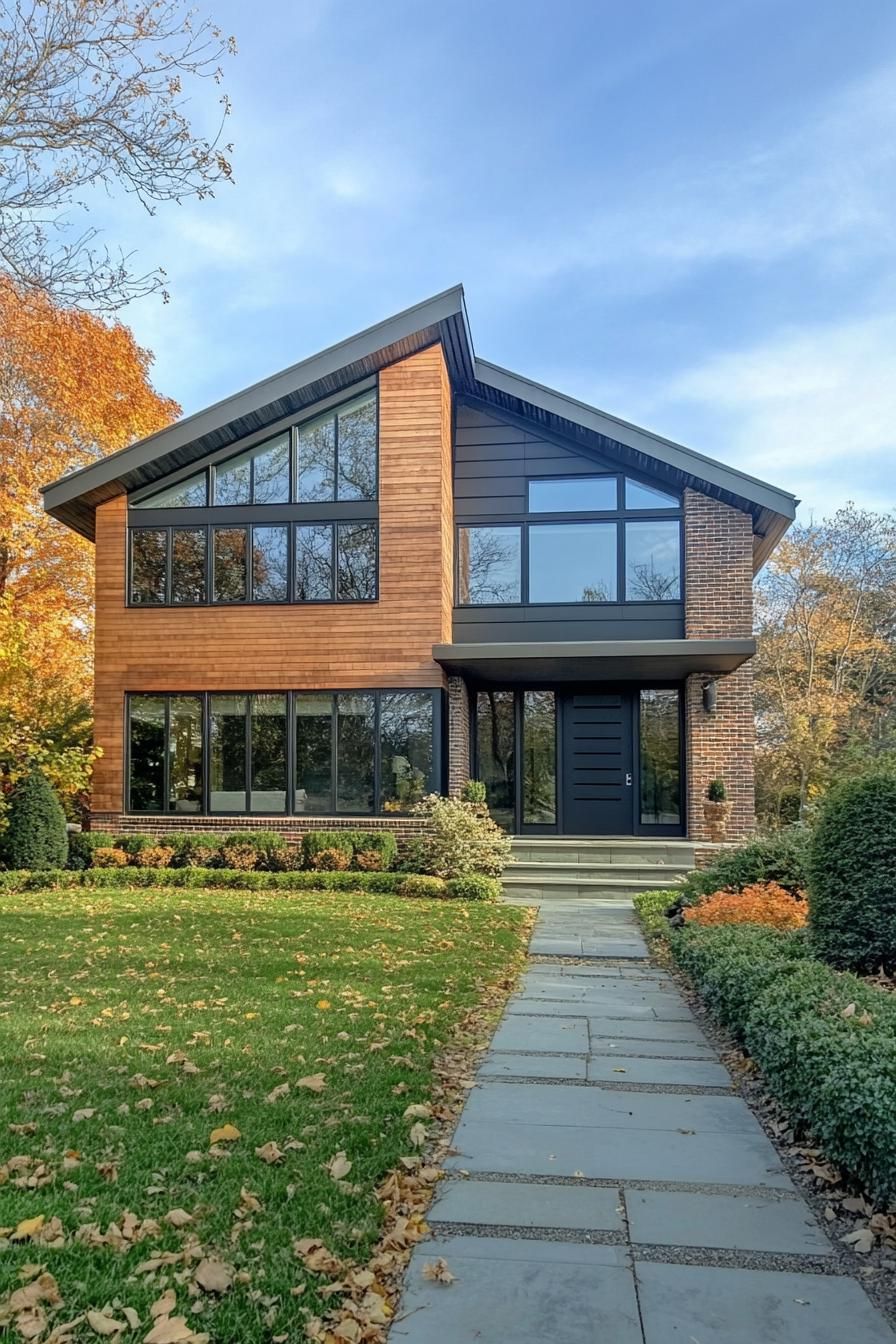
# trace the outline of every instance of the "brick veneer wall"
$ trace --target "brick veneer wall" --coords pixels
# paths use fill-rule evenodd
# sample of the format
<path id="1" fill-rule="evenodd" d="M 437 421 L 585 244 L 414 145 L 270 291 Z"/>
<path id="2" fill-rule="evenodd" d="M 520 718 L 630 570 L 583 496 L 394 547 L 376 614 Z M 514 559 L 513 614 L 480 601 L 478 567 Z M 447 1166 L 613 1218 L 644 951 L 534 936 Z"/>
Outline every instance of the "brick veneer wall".
<path id="1" fill-rule="evenodd" d="M 143 834 L 158 836 L 175 832 L 219 832 L 223 834 L 249 830 L 271 830 L 282 834 L 287 843 L 298 844 L 305 833 L 311 830 L 339 830 L 390 831 L 395 834 L 400 847 L 410 839 L 425 832 L 427 825 L 424 819 L 406 816 L 382 817 L 344 817 L 306 816 L 274 817 L 175 815 L 128 814 L 117 812 L 92 812 L 90 819 L 90 829 L 94 831 L 108 831 L 114 834 Z"/>
<path id="2" fill-rule="evenodd" d="M 470 706 L 467 688 L 462 676 L 451 676 L 448 682 L 448 790 L 450 797 L 458 796 L 470 776 L 471 751 L 470 736 Z"/>
<path id="3" fill-rule="evenodd" d="M 724 778 L 731 808 L 727 839 L 736 840 L 751 832 L 755 825 L 754 774 L 755 731 L 751 665 L 747 663 L 733 673 L 718 677 L 716 711 L 710 715 L 703 709 L 703 687 L 710 678 L 707 674 L 693 674 L 686 682 L 688 836 L 703 842 L 711 837 L 702 813 L 706 789 L 713 777 Z M 685 541 L 685 634 L 687 638 L 738 638 L 752 635 L 752 521 L 749 515 L 700 493 L 686 489 L 684 497 Z"/>

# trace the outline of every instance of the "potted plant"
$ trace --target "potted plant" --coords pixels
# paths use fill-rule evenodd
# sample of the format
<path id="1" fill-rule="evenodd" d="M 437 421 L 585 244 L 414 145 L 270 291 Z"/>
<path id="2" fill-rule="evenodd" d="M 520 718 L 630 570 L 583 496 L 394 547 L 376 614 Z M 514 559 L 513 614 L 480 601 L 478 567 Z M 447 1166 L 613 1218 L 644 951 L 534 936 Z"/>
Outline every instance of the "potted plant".
<path id="1" fill-rule="evenodd" d="M 731 810 L 731 805 L 727 800 L 727 791 L 723 778 L 714 778 L 708 785 L 703 806 L 704 818 L 708 827 L 711 840 L 721 842 L 726 839 L 727 825 Z"/>

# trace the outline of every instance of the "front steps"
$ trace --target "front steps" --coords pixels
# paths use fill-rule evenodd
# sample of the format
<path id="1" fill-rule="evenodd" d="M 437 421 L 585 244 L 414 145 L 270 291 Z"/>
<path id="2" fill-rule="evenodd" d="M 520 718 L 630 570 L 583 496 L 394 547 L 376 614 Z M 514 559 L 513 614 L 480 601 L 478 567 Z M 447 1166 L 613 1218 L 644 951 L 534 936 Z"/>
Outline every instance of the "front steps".
<path id="1" fill-rule="evenodd" d="M 539 899 L 597 899 L 616 900 L 628 898 L 640 891 L 676 886 L 694 867 L 694 842 L 675 839 L 610 838 L 594 839 L 517 837 L 512 840 L 513 862 L 504 873 L 503 883 L 507 897 Z"/>

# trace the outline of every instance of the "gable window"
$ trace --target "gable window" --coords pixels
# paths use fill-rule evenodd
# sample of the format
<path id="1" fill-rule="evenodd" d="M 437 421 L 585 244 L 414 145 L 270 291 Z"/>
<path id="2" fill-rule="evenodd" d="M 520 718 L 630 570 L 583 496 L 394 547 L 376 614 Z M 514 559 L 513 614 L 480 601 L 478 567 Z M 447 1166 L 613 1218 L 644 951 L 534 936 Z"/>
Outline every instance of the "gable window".
<path id="1" fill-rule="evenodd" d="M 573 478 L 552 478 L 541 480 L 530 480 L 528 484 L 528 507 L 530 513 L 542 513 L 612 511 L 617 510 L 617 476 L 582 476 Z"/>
<path id="2" fill-rule="evenodd" d="M 462 523 L 457 528 L 456 597 L 458 605 L 570 605 L 681 601 L 681 497 L 618 474 L 530 479 L 526 484 L 527 513 L 516 520 Z"/>
<path id="3" fill-rule="evenodd" d="M 208 503 L 208 473 L 203 471 L 136 503 L 132 507 L 143 509 L 154 509 L 188 507 L 205 507 Z"/>
<path id="4" fill-rule="evenodd" d="M 277 504 L 289 502 L 290 482 L 290 435 L 286 432 L 248 451 L 218 464 L 213 468 L 214 484 L 214 505 L 219 506 L 230 506 L 254 504 Z"/>
<path id="5" fill-rule="evenodd" d="M 377 399 L 372 394 L 299 427 L 297 433 L 296 469 L 296 501 L 301 502 L 340 501 L 370 501 L 377 497 Z"/>

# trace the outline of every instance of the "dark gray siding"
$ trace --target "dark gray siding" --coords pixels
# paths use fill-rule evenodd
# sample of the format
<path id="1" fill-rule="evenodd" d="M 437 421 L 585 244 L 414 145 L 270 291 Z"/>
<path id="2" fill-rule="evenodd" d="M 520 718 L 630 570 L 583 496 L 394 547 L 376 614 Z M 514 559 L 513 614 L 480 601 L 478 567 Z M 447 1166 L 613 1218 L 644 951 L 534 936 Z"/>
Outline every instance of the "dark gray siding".
<path id="1" fill-rule="evenodd" d="M 587 475 L 602 471 L 621 471 L 621 464 L 596 455 L 587 456 L 460 400 L 456 406 L 454 483 L 455 522 L 472 524 L 526 515 L 526 479 L 532 477 Z M 683 603 L 622 603 L 593 606 L 574 605 L 494 606 L 454 609 L 453 638 L 458 643 L 628 639 L 674 639 L 684 637 Z"/>

